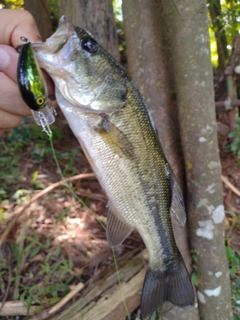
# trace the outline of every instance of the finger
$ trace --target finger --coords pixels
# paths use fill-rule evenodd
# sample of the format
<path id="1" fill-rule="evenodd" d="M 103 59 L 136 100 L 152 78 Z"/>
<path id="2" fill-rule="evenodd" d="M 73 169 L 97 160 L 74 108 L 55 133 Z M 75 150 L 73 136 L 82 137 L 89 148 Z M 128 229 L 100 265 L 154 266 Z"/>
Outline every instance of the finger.
<path id="1" fill-rule="evenodd" d="M 30 42 L 37 42 L 41 41 L 41 37 L 36 25 L 35 21 L 32 15 L 28 11 L 24 10 L 15 10 L 5 9 L 0 11 L 0 27 L 1 31 L 0 36 L 0 43 L 12 46 L 16 48 L 23 44 L 20 38 L 23 36 L 29 39 Z M 11 21 L 11 23 L 8 22 Z"/>
<path id="2" fill-rule="evenodd" d="M 0 131 L 2 131 L 2 132 L 7 129 L 11 129 L 18 126 L 21 122 L 23 117 L 18 115 L 12 114 L 2 110 L 0 110 Z"/>
<path id="3" fill-rule="evenodd" d="M 27 106 L 22 99 L 22 98 L 19 91 L 18 86 L 15 82 L 5 75 L 4 73 L 0 72 L 0 84 L 1 82 L 0 91 L 0 95 L 1 99 L 0 104 L 0 109 L 7 112 L 18 115 L 23 116 L 30 115 L 31 113 L 30 109 Z"/>

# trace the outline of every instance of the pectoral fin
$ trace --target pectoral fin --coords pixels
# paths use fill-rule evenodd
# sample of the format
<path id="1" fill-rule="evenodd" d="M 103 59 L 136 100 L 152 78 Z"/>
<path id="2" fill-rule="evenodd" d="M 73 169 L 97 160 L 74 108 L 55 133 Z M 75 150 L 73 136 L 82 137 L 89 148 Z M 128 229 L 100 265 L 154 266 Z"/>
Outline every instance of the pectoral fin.
<path id="1" fill-rule="evenodd" d="M 186 210 L 183 195 L 181 190 L 175 178 L 172 172 L 171 174 L 172 194 L 172 199 L 170 211 L 172 216 L 174 217 L 181 226 L 184 226 L 186 222 Z"/>
<path id="2" fill-rule="evenodd" d="M 119 214 L 115 208 L 110 203 L 108 204 L 109 208 L 107 223 L 107 230 L 106 232 L 107 240 L 110 246 L 115 246 L 120 245 L 133 230 L 134 228 L 125 221 L 123 219 Z"/>
<path id="3" fill-rule="evenodd" d="M 113 148 L 115 153 L 119 155 L 119 157 L 126 157 L 130 159 L 134 159 L 134 149 L 132 144 L 126 135 L 109 120 L 108 116 L 104 115 L 101 115 L 101 120 L 95 129 L 99 131 L 102 135 L 103 139 L 105 135 L 105 137 L 108 142 L 112 147 Z"/>

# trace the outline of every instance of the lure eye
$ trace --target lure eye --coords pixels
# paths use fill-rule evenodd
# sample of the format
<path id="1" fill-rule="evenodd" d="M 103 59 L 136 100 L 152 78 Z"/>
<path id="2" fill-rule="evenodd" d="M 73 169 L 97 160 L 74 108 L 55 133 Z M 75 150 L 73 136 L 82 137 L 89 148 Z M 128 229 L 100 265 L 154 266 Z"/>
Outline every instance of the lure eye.
<path id="1" fill-rule="evenodd" d="M 42 106 L 45 102 L 45 101 L 44 97 L 40 96 L 42 97 L 38 97 L 36 100 L 36 102 L 38 106 Z"/>
<path id="2" fill-rule="evenodd" d="M 86 51 L 90 53 L 95 53 L 97 50 L 97 45 L 96 41 L 90 38 L 86 39 L 83 39 L 82 42 L 82 48 Z"/>

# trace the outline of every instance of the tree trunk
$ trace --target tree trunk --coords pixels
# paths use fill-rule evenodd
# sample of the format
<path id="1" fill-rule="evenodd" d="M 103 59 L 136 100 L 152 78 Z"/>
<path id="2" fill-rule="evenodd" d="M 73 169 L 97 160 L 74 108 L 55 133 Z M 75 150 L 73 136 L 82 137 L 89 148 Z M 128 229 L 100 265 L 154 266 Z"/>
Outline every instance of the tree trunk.
<path id="1" fill-rule="evenodd" d="M 145 100 L 154 120 L 164 152 L 179 181 L 184 185 L 184 169 L 181 144 L 179 132 L 178 115 L 175 86 L 174 75 L 172 65 L 171 50 L 169 36 L 169 32 L 163 22 L 164 16 L 162 1 L 148 0 L 125 0 L 123 3 L 124 26 L 127 46 L 127 55 L 129 71 Z M 191 269 L 191 259 L 189 251 L 187 235 L 187 229 L 180 227 L 173 218 L 174 234 L 179 248 L 189 269 Z M 197 309 L 189 309 L 185 310 L 175 307 L 168 312 L 164 311 L 164 319 L 175 320 L 198 319 Z"/>
<path id="2" fill-rule="evenodd" d="M 192 1 L 186 0 L 164 0 L 165 21 L 169 26 L 174 70 L 175 74 L 177 98 L 179 111 L 180 129 L 184 156 L 187 181 L 187 195 L 188 213 L 192 248 L 195 250 L 196 266 L 199 276 L 199 281 L 197 292 L 199 307 L 199 312 L 202 320 L 223 319 L 232 319 L 228 265 L 225 252 L 224 239 L 224 211 L 222 195 L 222 186 L 220 177 L 221 171 L 218 150 L 212 72 L 210 57 L 207 10 L 205 0 Z"/>
<path id="3" fill-rule="evenodd" d="M 40 0 L 42 1 L 36 0 L 25 0 L 24 3 L 24 9 L 28 10 L 34 17 L 43 40 L 44 42 L 52 33 L 52 23 L 48 6 L 48 1 L 46 0 Z"/>
<path id="4" fill-rule="evenodd" d="M 112 0 L 74 0 L 70 1 L 66 0 L 58 0 L 58 9 L 59 17 L 65 15 L 73 24 L 83 28 L 89 31 L 96 39 L 115 59 L 119 61 L 118 37 L 117 36 L 112 4 Z"/>
<path id="5" fill-rule="evenodd" d="M 222 202 L 222 189 L 220 177 L 220 164 L 218 152 L 214 102 L 212 71 L 210 59 L 207 13 L 205 1 L 165 0 L 159 1 L 149 0 L 124 0 L 123 8 L 129 67 L 129 71 L 138 85 L 153 115 L 165 153 L 171 165 L 176 168 L 177 159 L 181 158 L 181 144 L 183 148 L 187 186 L 188 219 L 190 228 L 191 242 L 196 261 L 195 270 L 199 275 L 198 296 L 200 318 L 208 320 L 215 319 L 232 319 L 228 270 L 228 265 L 225 255 L 223 222 L 224 218 L 224 208 Z M 170 311 L 163 316 L 167 319 L 195 319 L 199 317 L 195 309 L 181 310 L 174 308 L 176 312 Z M 180 121 L 180 130 L 178 122 L 178 114 Z"/>

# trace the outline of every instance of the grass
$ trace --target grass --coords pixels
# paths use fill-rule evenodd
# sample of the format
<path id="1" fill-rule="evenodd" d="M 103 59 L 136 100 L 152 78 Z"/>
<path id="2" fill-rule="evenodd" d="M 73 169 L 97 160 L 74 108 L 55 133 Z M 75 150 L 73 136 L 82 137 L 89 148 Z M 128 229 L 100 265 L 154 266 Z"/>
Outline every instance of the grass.
<path id="1" fill-rule="evenodd" d="M 12 271 L 11 281 L 14 289 L 13 299 L 23 301 L 29 309 L 32 304 L 36 304 L 41 305 L 47 308 L 50 305 L 66 295 L 69 290 L 69 284 L 74 280 L 79 282 L 80 278 L 81 277 L 73 275 L 73 263 L 71 260 L 67 260 L 60 255 L 60 245 L 53 251 L 51 248 L 51 241 L 50 237 L 47 237 L 44 244 L 41 243 L 36 233 L 32 236 L 27 236 L 24 242 L 24 245 L 13 243 L 11 245 L 11 251 L 13 255 L 11 263 L 14 267 Z M 6 267 L 0 271 L 1 276 L 3 276 L 11 269 L 11 265 L 6 265 Z M 34 273 L 30 267 L 31 264 L 39 265 L 33 269 L 36 271 Z M 40 254 L 45 251 L 44 255 Z"/>

